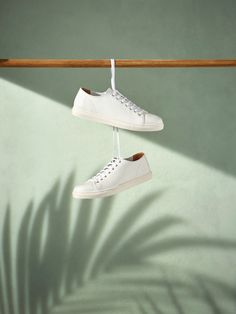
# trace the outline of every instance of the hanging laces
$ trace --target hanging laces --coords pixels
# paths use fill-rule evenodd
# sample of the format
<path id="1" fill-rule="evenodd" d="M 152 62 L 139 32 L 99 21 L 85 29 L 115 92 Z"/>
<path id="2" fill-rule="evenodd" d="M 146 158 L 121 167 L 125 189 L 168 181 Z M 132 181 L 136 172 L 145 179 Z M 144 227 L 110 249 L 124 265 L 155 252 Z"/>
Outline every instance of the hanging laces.
<path id="1" fill-rule="evenodd" d="M 115 60 L 113 59 L 111 59 L 111 87 L 114 92 L 116 90 L 115 83 Z"/>
<path id="2" fill-rule="evenodd" d="M 113 157 L 117 157 L 119 158 L 121 157 L 120 148 L 120 141 L 119 132 L 119 128 L 113 126 Z M 115 60 L 113 59 L 111 59 L 111 87 L 114 93 L 116 91 L 115 84 Z"/>

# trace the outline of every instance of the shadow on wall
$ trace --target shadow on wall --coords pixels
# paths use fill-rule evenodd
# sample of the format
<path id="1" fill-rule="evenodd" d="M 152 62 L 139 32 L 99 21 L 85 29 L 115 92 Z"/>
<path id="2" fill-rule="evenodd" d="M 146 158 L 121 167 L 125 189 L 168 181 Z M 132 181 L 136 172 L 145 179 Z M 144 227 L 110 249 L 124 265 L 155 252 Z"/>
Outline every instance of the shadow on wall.
<path id="1" fill-rule="evenodd" d="M 138 200 L 120 217 L 113 228 L 105 238 L 91 261 L 97 243 L 102 236 L 104 228 L 108 222 L 114 197 L 104 199 L 100 203 L 93 228 L 89 229 L 93 207 L 93 200 L 85 200 L 80 202 L 74 228 L 70 231 L 71 199 L 71 193 L 74 178 L 70 176 L 64 187 L 61 195 L 59 195 L 59 180 L 43 199 L 32 215 L 33 202 L 29 203 L 22 219 L 17 238 L 16 261 L 12 259 L 11 236 L 10 205 L 6 211 L 2 235 L 2 262 L 0 266 L 0 314 L 73 313 L 130 313 L 134 308 L 136 313 L 187 313 L 190 305 L 191 313 L 206 313 L 233 313 L 230 309 L 236 306 L 235 298 L 236 290 L 225 283 L 199 274 L 184 272 L 184 276 L 175 269 L 166 266 L 148 262 L 149 257 L 176 250 L 185 250 L 188 246 L 206 249 L 207 253 L 211 250 L 236 250 L 236 242 L 215 238 L 210 239 L 191 235 L 182 237 L 173 234 L 176 227 L 183 226 L 187 223 L 182 218 L 167 215 L 154 220 L 140 227 L 131 233 L 132 228 L 153 202 L 157 202 L 164 192 L 158 191 Z M 13 269 L 16 269 L 16 278 L 13 278 Z M 168 230 L 172 231 L 172 235 L 168 235 Z M 161 235 L 166 231 L 166 236 Z"/>
<path id="2" fill-rule="evenodd" d="M 235 145 L 236 123 L 236 109 L 235 105 L 236 93 L 232 83 L 236 81 L 236 72 L 231 69 L 184 69 L 154 69 L 150 70 L 122 69 L 117 76 L 117 87 L 128 97 L 147 110 L 164 118 L 165 128 L 161 133 L 151 132 L 136 132 L 136 136 L 177 151 L 232 175 L 236 175 L 235 159 L 236 153 Z M 49 97 L 71 108 L 75 95 L 80 85 L 98 90 L 105 90 L 109 85 L 109 70 L 97 69 L 50 70 L 44 69 L 28 70 L 20 69 L 16 70 L 8 69 L 0 72 L 2 77 Z"/>
<path id="3" fill-rule="evenodd" d="M 32 6 L 30 0 L 23 0 L 20 6 L 13 2 L 2 3 L 1 22 L 3 26 L 0 39 L 2 57 L 81 58 L 172 58 L 230 58 L 235 55 L 235 42 L 232 38 L 232 31 L 235 27 L 235 1 L 226 6 L 222 1 L 207 1 L 202 11 L 202 4 L 191 1 L 170 2 L 151 0 L 147 2 L 140 0 L 135 7 L 135 16 L 133 12 L 133 1 L 122 1 L 118 7 L 114 1 L 73 1 L 68 5 L 61 1 L 55 6 L 54 1 L 40 1 Z M 165 130 L 159 134 L 135 133 L 140 137 L 157 144 L 163 145 L 235 176 L 236 172 L 235 145 L 236 123 L 236 91 L 235 87 L 236 77 L 235 69 L 212 69 L 119 69 L 117 74 L 117 87 L 124 94 L 145 109 L 161 115 L 165 122 Z M 110 83 L 110 69 L 0 69 L 0 76 L 8 80 L 51 98 L 71 108 L 74 97 L 80 85 L 97 90 L 105 90 Z M 16 32 L 14 25 L 18 25 Z"/>

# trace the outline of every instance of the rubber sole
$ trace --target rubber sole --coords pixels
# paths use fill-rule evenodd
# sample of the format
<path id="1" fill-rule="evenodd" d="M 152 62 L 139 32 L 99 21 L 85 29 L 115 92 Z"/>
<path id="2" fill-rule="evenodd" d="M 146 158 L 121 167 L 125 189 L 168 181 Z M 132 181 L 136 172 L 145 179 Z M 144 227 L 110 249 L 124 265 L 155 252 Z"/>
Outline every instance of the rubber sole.
<path id="1" fill-rule="evenodd" d="M 151 179 L 152 178 L 152 174 L 150 171 L 149 173 L 141 177 L 136 178 L 120 185 L 117 187 L 113 189 L 106 190 L 97 192 L 80 193 L 76 193 L 74 190 L 72 194 L 73 198 L 80 199 L 91 199 L 96 198 L 107 197 L 118 193 L 135 186 Z"/>
<path id="2" fill-rule="evenodd" d="M 152 126 L 154 125 L 146 125 L 141 127 L 136 125 L 128 124 L 115 120 L 106 119 L 98 117 L 94 115 L 94 116 L 90 114 L 79 111 L 76 111 L 73 107 L 72 111 L 72 115 L 73 115 L 80 118 L 86 119 L 91 121 L 100 123 L 112 126 L 119 128 L 126 129 L 132 131 L 141 131 L 150 132 L 159 131 L 163 130 L 164 126 L 164 124 L 162 123 L 158 125 Z"/>

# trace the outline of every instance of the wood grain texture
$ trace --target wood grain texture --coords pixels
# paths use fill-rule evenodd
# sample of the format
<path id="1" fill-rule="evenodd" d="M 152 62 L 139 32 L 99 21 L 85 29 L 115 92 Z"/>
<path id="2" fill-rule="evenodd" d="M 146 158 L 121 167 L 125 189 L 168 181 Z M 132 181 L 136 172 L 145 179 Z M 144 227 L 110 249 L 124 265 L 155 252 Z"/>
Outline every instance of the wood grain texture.
<path id="1" fill-rule="evenodd" d="M 109 59 L 97 59 L 99 60 L 91 59 L 0 59 L 0 67 L 24 67 L 34 68 L 38 67 L 51 68 L 108 68 L 112 65 L 111 64 Z M 182 60 L 171 60 L 149 59 L 144 60 L 122 59 L 116 59 L 115 61 L 116 67 L 132 68 L 138 68 L 167 67 L 171 68 L 178 67 L 236 67 L 236 59 L 220 59 L 216 60 L 212 59 L 204 59 Z"/>

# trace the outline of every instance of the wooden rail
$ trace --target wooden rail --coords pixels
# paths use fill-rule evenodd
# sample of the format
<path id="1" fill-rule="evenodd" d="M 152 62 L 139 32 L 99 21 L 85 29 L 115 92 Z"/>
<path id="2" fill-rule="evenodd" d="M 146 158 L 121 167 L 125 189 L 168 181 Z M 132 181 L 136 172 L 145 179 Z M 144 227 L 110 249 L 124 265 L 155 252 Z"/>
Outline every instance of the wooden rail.
<path id="1" fill-rule="evenodd" d="M 40 68 L 42 67 L 47 68 L 109 68 L 111 65 L 110 59 L 97 59 L 99 60 L 91 59 L 0 59 L 0 67 L 10 67 L 17 68 L 19 67 Z M 126 59 L 116 59 L 115 62 L 116 67 L 133 68 L 141 68 L 164 67 L 170 67 L 168 68 L 177 67 L 236 67 L 236 59 L 203 59 L 181 60 L 171 60 L 149 59 L 144 60 Z"/>

